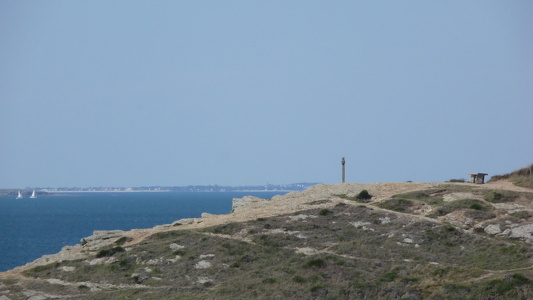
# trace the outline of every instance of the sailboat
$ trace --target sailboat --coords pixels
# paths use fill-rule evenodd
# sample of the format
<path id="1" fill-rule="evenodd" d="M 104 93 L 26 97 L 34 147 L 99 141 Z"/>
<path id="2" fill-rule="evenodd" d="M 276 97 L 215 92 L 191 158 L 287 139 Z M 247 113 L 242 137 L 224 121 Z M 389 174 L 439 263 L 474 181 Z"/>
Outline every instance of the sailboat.
<path id="1" fill-rule="evenodd" d="M 37 196 L 35 190 L 33 190 L 32 195 L 31 194 L 30 198 L 37 198 Z"/>
<path id="2" fill-rule="evenodd" d="M 22 195 L 19 189 L 17 197 L 16 198 L 16 199 L 20 199 L 24 197 Z"/>

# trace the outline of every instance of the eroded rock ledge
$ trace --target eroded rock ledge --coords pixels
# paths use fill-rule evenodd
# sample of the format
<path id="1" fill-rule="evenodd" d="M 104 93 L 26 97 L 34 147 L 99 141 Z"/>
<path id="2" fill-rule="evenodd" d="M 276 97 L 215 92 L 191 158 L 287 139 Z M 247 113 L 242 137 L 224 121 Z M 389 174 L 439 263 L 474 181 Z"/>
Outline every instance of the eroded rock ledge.
<path id="1" fill-rule="evenodd" d="M 371 205 L 375 209 L 381 209 L 372 205 L 388 199 L 394 195 L 418 190 L 442 188 L 450 183 L 405 183 L 379 183 L 365 184 L 351 183 L 330 185 L 324 184 L 315 185 L 302 192 L 292 192 L 285 195 L 274 196 L 270 199 L 263 199 L 252 196 L 247 196 L 233 199 L 232 212 L 226 215 L 218 215 L 203 213 L 201 218 L 190 218 L 178 220 L 170 224 L 157 226 L 149 229 L 136 229 L 128 231 L 117 230 L 105 231 L 94 231 L 93 235 L 83 238 L 80 244 L 72 246 L 65 246 L 58 254 L 46 255 L 24 266 L 16 268 L 11 271 L 18 272 L 40 265 L 67 260 L 82 259 L 92 256 L 101 248 L 119 244 L 125 247 L 138 243 L 154 233 L 179 229 L 207 227 L 232 222 L 243 222 L 263 217 L 267 217 L 296 212 L 310 208 L 331 207 L 340 203 L 347 203 L 354 204 L 354 201 L 348 199 L 355 196 L 363 190 L 368 190 L 373 197 L 370 203 L 363 205 Z M 500 225 L 490 222 L 474 224 L 472 220 L 456 214 L 450 214 L 442 218 L 442 220 L 454 224 L 467 231 L 480 230 L 490 235 L 497 235 L 509 238 L 525 240 L 533 243 L 533 224 L 506 224 Z M 526 207 L 522 204 L 492 204 L 496 210 L 514 212 L 519 208 L 523 210 L 533 211 L 533 206 Z M 474 197 L 471 192 L 453 192 L 442 196 L 444 202 L 451 202 Z M 436 219 L 426 217 L 433 212 L 431 208 L 417 210 L 416 214 L 408 214 L 412 217 L 437 222 Z M 458 185 L 479 189 L 491 188 L 490 184 L 482 185 L 471 185 L 464 183 Z"/>

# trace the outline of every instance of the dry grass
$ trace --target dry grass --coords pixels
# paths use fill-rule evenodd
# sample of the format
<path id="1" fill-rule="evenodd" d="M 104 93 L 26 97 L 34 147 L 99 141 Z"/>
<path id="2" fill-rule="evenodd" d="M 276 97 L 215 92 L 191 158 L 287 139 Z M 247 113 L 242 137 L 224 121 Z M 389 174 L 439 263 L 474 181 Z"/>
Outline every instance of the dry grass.
<path id="1" fill-rule="evenodd" d="M 520 268 L 530 263 L 533 252 L 520 242 L 508 242 L 465 233 L 454 227 L 426 221 L 414 222 L 407 216 L 383 212 L 365 206 L 341 204 L 326 209 L 313 209 L 291 214 L 238 223 L 230 223 L 203 229 L 170 231 L 154 234 L 142 243 L 121 251 L 113 251 L 117 246 L 111 246 L 100 252 L 118 260 L 113 264 L 89 265 L 87 261 L 69 261 L 35 268 L 26 272 L 27 276 L 44 279 L 53 278 L 77 284 L 76 293 L 82 299 L 173 299 L 177 298 L 192 299 L 278 298 L 289 299 L 387 299 L 398 297 L 445 299 L 473 298 L 480 299 L 491 296 L 512 298 L 533 293 L 529 281 L 533 276 L 530 270 L 506 274 L 503 270 Z M 88 281 L 117 286 L 122 284 L 132 287 L 119 289 L 111 288 L 91 292 L 82 282 Z M 56 285 L 40 287 L 50 292 L 61 293 L 61 287 Z M 297 252 L 303 248 L 314 249 L 313 255 L 305 255 Z M 211 267 L 198 269 L 199 261 L 208 261 Z M 60 271 L 65 266 L 75 267 L 75 272 Z M 184 247 L 173 250 L 172 243 Z"/>
<path id="2" fill-rule="evenodd" d="M 520 169 L 510 173 L 499 175 L 492 176 L 489 182 L 493 182 L 501 180 L 507 179 L 514 183 L 515 185 L 523 187 L 533 188 L 533 163 L 528 166 Z"/>

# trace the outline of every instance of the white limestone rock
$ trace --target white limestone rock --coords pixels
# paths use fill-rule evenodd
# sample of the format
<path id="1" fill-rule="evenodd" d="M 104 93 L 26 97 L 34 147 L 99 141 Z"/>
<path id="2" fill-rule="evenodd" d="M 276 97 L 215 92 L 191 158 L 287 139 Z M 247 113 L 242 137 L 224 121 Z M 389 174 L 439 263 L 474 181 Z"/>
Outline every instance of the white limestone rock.
<path id="1" fill-rule="evenodd" d="M 112 244 L 120 238 L 124 236 L 125 231 L 120 230 L 100 231 L 93 231 L 93 235 L 86 237 L 81 240 L 81 245 L 86 248 L 93 249 L 98 249 Z"/>
<path id="2" fill-rule="evenodd" d="M 511 233 L 508 237 L 513 238 L 523 239 L 530 242 L 533 242 L 533 224 L 526 224 L 528 225 L 519 226 L 511 229 Z"/>
<path id="3" fill-rule="evenodd" d="M 173 243 L 169 245 L 169 248 L 173 251 L 174 251 L 185 248 L 185 246 L 179 245 L 175 243 Z"/>
<path id="4" fill-rule="evenodd" d="M 245 207 L 253 203 L 259 202 L 268 201 L 268 200 L 252 196 L 246 196 L 242 198 L 233 198 L 232 203 L 233 212 L 234 211 L 241 210 Z"/>
<path id="5" fill-rule="evenodd" d="M 391 222 L 391 219 L 387 216 L 385 217 L 380 217 L 379 219 L 381 222 L 381 224 L 387 224 Z"/>
<path id="6" fill-rule="evenodd" d="M 196 269 L 207 269 L 212 267 L 212 263 L 208 261 L 202 260 L 198 262 L 195 266 Z"/>
<path id="7" fill-rule="evenodd" d="M 314 218 L 318 217 L 313 215 L 297 214 L 299 215 L 292 216 L 288 216 L 288 218 L 292 221 L 302 220 L 306 220 L 308 218 Z"/>
<path id="8" fill-rule="evenodd" d="M 196 283 L 201 284 L 205 284 L 213 282 L 213 280 L 207 277 L 198 277 Z"/>
<path id="9" fill-rule="evenodd" d="M 351 222 L 350 224 L 357 228 L 360 228 L 364 230 L 365 231 L 369 230 L 372 231 L 376 231 L 374 230 L 375 229 L 365 226 L 370 224 L 370 222 L 367 222 L 358 221 L 354 222 Z"/>
<path id="10" fill-rule="evenodd" d="M 501 229 L 499 224 L 492 224 L 485 227 L 484 230 L 487 234 L 494 235 L 501 233 Z"/>
<path id="11" fill-rule="evenodd" d="M 187 225 L 195 223 L 196 219 L 194 218 L 184 218 L 186 219 L 181 219 L 172 223 L 172 226 Z"/>
<path id="12" fill-rule="evenodd" d="M 319 251 L 315 249 L 307 247 L 303 247 L 305 248 L 297 248 L 295 252 L 298 253 L 306 255 L 314 255 L 318 253 Z"/>

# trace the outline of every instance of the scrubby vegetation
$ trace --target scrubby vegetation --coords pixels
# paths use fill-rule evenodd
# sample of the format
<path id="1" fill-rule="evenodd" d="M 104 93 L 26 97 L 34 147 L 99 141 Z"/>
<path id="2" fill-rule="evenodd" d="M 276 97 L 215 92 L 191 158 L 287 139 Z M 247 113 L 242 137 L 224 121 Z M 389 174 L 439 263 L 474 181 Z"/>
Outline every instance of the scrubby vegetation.
<path id="1" fill-rule="evenodd" d="M 459 183 L 463 183 L 467 181 L 463 178 L 459 179 L 451 179 L 446 182 Z"/>
<path id="2" fill-rule="evenodd" d="M 493 182 L 506 179 L 509 180 L 518 186 L 533 188 L 533 163 L 528 166 L 520 169 L 513 172 L 501 175 L 492 176 L 489 182 Z"/>
<path id="3" fill-rule="evenodd" d="M 511 191 L 503 191 L 499 190 L 495 191 L 493 190 L 486 193 L 486 194 L 484 198 L 486 201 L 493 203 L 500 203 L 511 202 L 517 198 L 518 198 L 519 194 L 519 193 Z"/>
<path id="4" fill-rule="evenodd" d="M 256 215 L 253 220 L 242 222 L 228 222 L 204 228 L 178 227 L 171 226 L 132 245 L 130 238 L 122 237 L 106 247 L 88 250 L 89 258 L 56 262 L 26 270 L 23 274 L 32 280 L 0 279 L 0 295 L 8 288 L 10 299 L 27 299 L 30 291 L 43 291 L 57 298 L 72 299 L 496 299 L 533 299 L 533 247 L 522 238 L 509 234 L 514 229 L 529 226 L 533 213 L 529 204 L 533 201 L 533 193 L 493 189 L 487 186 L 449 182 L 397 194 L 372 193 L 379 196 L 374 197 L 366 190 L 339 190 L 347 194 L 315 197 L 293 212 L 275 216 Z"/>
<path id="5" fill-rule="evenodd" d="M 362 200 L 360 201 L 366 202 L 366 201 L 371 199 L 372 197 L 367 190 L 362 190 L 356 197 L 357 200 Z"/>
<path id="6" fill-rule="evenodd" d="M 57 294 L 64 293 L 83 299 L 245 299 L 390 299 L 394 298 L 415 299 L 501 299 L 533 297 L 533 272 L 524 266 L 530 265 L 533 251 L 520 242 L 502 241 L 465 233 L 454 226 L 425 221 L 413 222 L 406 216 L 378 211 L 369 207 L 341 204 L 328 209 L 316 209 L 240 223 L 232 223 L 196 230 L 177 230 L 157 233 L 134 247 L 123 249 L 119 246 L 107 248 L 95 253 L 94 259 L 113 259 L 110 263 L 90 264 L 91 260 L 67 261 L 34 268 L 26 272 L 27 276 L 43 279 L 53 278 L 67 282 L 79 282 L 76 288 L 51 285 L 46 288 Z M 426 192 L 404 195 L 385 202 L 397 209 L 406 203 L 417 201 L 403 198 L 413 198 L 440 203 Z M 477 210 L 486 209 L 480 202 L 467 200 L 451 206 Z M 90 281 L 124 288 L 103 288 L 85 283 Z M 481 208 L 470 208 L 477 203 Z M 67 273 L 64 267 L 72 267 Z"/>
<path id="7" fill-rule="evenodd" d="M 355 201 L 359 203 L 367 203 L 371 200 L 373 196 L 366 190 L 363 190 L 360 192 L 355 196 L 348 196 L 344 194 L 340 195 L 335 195 L 338 197 L 349 200 Z"/>

